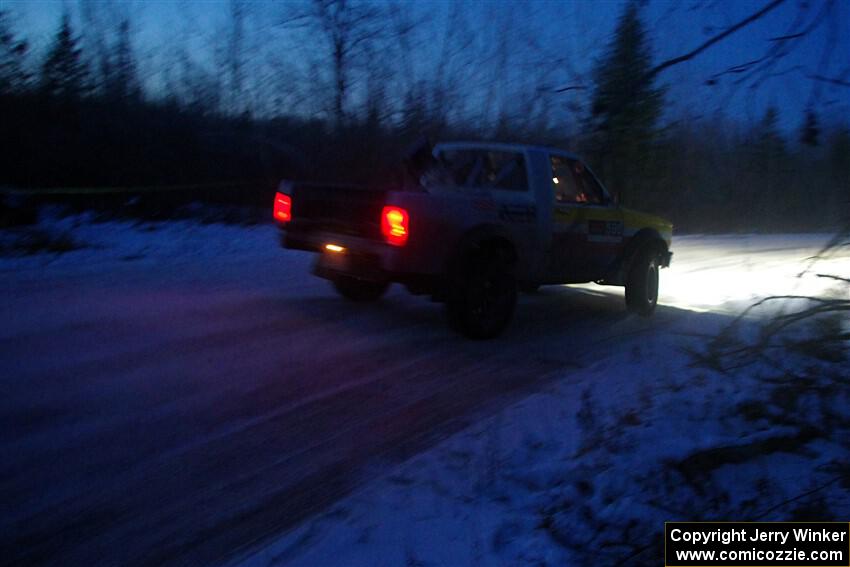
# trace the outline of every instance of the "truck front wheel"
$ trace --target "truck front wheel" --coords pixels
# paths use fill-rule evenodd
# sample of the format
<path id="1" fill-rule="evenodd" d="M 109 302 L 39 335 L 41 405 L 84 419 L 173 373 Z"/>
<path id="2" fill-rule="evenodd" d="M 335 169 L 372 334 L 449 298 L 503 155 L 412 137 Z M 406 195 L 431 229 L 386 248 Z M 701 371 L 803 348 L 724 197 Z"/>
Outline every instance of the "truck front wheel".
<path id="1" fill-rule="evenodd" d="M 517 300 L 517 284 L 508 261 L 499 251 L 477 253 L 470 257 L 448 294 L 447 309 L 449 323 L 452 328 L 473 339 L 486 339 L 498 336 L 510 322 Z"/>
<path id="2" fill-rule="evenodd" d="M 625 289 L 625 298 L 628 309 L 642 316 L 647 317 L 652 315 L 656 307 L 659 287 L 659 256 L 653 249 L 646 249 L 639 254 L 630 268 L 627 277 Z"/>
<path id="3" fill-rule="evenodd" d="M 338 293 L 349 300 L 357 302 L 368 302 L 377 300 L 385 293 L 389 286 L 389 282 L 377 282 L 362 280 L 349 276 L 341 276 L 334 277 L 332 282 Z"/>

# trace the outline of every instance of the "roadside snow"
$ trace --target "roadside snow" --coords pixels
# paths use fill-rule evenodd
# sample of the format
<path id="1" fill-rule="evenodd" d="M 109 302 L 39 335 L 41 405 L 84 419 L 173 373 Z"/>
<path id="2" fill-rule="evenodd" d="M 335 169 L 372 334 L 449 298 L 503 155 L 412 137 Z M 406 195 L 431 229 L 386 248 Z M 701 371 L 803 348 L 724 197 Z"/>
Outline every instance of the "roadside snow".
<path id="1" fill-rule="evenodd" d="M 792 235 L 762 235 L 686 236 L 675 239 L 673 248 L 675 252 L 671 269 L 663 272 L 663 303 L 692 310 L 737 313 L 757 299 L 774 295 L 822 295 L 834 286 L 834 282 L 817 276 L 817 273 L 850 274 L 850 254 L 837 255 L 817 261 L 817 270 L 805 270 L 811 266 L 811 259 L 820 253 L 829 236 L 821 234 L 796 234 Z"/>
<path id="2" fill-rule="evenodd" d="M 250 256 L 280 254 L 277 244 L 277 228 L 269 224 L 246 226 L 219 224 L 203 224 L 193 221 L 148 222 L 144 221 L 116 221 L 96 222 L 93 214 L 62 216 L 47 213 L 35 230 L 46 231 L 56 235 L 67 234 L 80 244 L 81 248 L 60 254 L 46 253 L 0 257 L 0 273 L 6 272 L 49 269 L 53 271 L 78 271 L 95 266 L 110 266 L 127 262 L 151 263 L 161 260 L 193 261 L 222 256 Z M 0 231 L 0 239 L 9 239 L 34 228 L 26 227 L 18 230 Z"/>
<path id="3" fill-rule="evenodd" d="M 664 520 L 840 520 L 850 514 L 846 464 L 850 461 L 847 375 L 840 383 L 836 368 L 823 368 L 826 394 L 801 403 L 786 399 L 804 392 L 806 385 L 788 382 L 770 383 L 775 377 L 764 368 L 733 376 L 689 367 L 690 358 L 680 350 L 684 342 L 670 336 L 633 341 L 629 349 L 607 356 L 493 417 L 474 426 L 375 480 L 365 489 L 241 563 L 246 566 L 497 565 L 600 565 L 659 564 L 663 561 L 662 534 Z M 781 405 L 790 403 L 796 409 L 820 408 L 789 416 Z M 811 490 L 817 491 L 808 499 L 791 500 Z M 831 431 L 820 427 L 828 420 L 835 425 Z"/>

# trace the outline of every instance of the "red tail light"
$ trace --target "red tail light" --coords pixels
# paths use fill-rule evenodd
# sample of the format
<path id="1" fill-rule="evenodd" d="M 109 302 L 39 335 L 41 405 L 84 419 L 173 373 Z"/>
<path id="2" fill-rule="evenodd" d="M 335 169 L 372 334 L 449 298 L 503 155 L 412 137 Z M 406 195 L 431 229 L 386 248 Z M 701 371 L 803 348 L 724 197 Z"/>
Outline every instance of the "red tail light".
<path id="1" fill-rule="evenodd" d="M 292 219 L 291 212 L 292 201 L 290 196 L 279 192 L 275 194 L 274 211 L 274 217 L 276 221 L 283 223 L 289 222 Z"/>
<path id="2" fill-rule="evenodd" d="M 382 211 L 381 220 L 381 232 L 388 243 L 395 246 L 404 246 L 407 241 L 409 233 L 409 216 L 407 211 L 401 207 L 393 206 L 385 206 Z"/>

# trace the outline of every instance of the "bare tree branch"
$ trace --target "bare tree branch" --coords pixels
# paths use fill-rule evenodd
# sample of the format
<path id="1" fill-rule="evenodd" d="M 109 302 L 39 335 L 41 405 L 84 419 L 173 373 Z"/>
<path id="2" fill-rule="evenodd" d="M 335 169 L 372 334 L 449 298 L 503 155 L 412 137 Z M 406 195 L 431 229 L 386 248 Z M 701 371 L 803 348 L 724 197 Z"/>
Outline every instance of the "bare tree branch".
<path id="1" fill-rule="evenodd" d="M 660 73 L 668 68 L 692 59 L 713 45 L 717 43 L 741 29 L 758 20 L 786 1 L 784 0 L 774 0 L 760 10 L 754 13 L 728 28 L 723 32 L 711 38 L 693 50 L 685 54 L 665 61 L 653 68 L 648 74 L 647 79 L 652 79 Z"/>
<path id="2" fill-rule="evenodd" d="M 816 274 L 816 277 L 823 278 L 832 279 L 845 282 L 850 283 L 850 278 L 842 277 L 830 274 Z"/>
<path id="3" fill-rule="evenodd" d="M 770 39 L 767 41 L 776 42 L 786 41 L 792 39 L 796 39 L 804 36 L 806 32 L 797 33 L 769 38 Z"/>
<path id="4" fill-rule="evenodd" d="M 553 90 L 553 92 L 558 93 L 565 92 L 573 90 L 585 90 L 587 87 L 579 85 L 573 85 L 571 86 L 561 87 Z"/>
<path id="5" fill-rule="evenodd" d="M 844 80 L 837 78 L 826 77 L 818 75 L 807 75 L 807 79 L 808 78 L 812 80 L 826 82 L 835 85 L 845 87 L 850 87 L 850 81 Z"/>

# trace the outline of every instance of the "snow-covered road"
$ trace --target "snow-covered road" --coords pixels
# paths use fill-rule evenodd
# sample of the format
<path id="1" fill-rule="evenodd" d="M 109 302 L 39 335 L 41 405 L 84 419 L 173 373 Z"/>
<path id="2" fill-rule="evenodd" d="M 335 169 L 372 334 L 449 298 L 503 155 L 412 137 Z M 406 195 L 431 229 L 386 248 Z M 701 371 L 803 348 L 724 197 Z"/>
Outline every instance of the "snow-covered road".
<path id="1" fill-rule="evenodd" d="M 442 307 L 394 288 L 378 305 L 346 304 L 322 281 L 309 276 L 310 255 L 278 249 L 273 226 L 247 228 L 183 223 L 141 226 L 84 223 L 67 227 L 90 247 L 56 257 L 42 255 L 0 260 L 0 364 L 3 394 L 0 398 L 0 498 L 0 564 L 210 564 L 230 561 L 255 550 L 396 464 L 555 381 L 579 380 L 583 369 L 633 344 L 635 339 L 711 331 L 729 319 L 729 309 L 763 293 L 759 280 L 773 293 L 802 285 L 787 267 L 815 253 L 826 237 L 686 237 L 674 242 L 674 267 L 662 273 L 662 306 L 650 321 L 627 316 L 620 290 L 593 286 L 544 288 L 539 294 L 523 297 L 510 330 L 495 342 L 469 342 L 451 333 L 444 325 Z"/>

